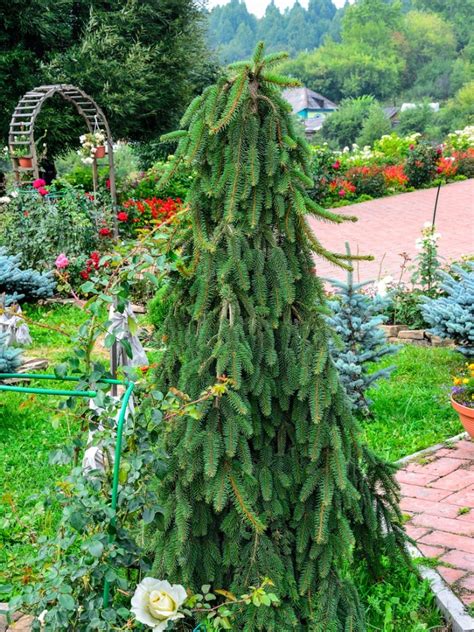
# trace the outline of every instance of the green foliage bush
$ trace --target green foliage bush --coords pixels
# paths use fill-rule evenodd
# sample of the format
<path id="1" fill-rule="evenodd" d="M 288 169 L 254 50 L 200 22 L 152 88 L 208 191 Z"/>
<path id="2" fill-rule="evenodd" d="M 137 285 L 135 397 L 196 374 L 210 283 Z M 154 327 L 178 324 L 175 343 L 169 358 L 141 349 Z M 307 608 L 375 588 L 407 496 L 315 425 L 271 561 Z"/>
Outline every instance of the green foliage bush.
<path id="1" fill-rule="evenodd" d="M 64 253 L 71 259 L 80 256 L 87 256 L 99 247 L 100 239 L 98 233 L 100 222 L 110 214 L 110 207 L 107 203 L 93 202 L 82 192 L 69 186 L 56 193 L 52 190 L 50 196 L 42 197 L 34 190 L 26 191 L 13 198 L 7 207 L 5 231 L 2 236 L 3 244 L 11 252 L 20 254 L 22 264 L 35 269 L 52 270 L 58 254 Z"/>
<path id="2" fill-rule="evenodd" d="M 186 198 L 193 179 L 193 171 L 183 164 L 176 165 L 175 160 L 173 156 L 169 156 L 166 162 L 160 161 L 154 164 L 147 172 L 132 176 L 124 185 L 124 189 L 121 195 L 123 199 L 130 198 L 139 199 L 143 199 L 155 197 L 164 198 L 179 198 L 183 200 Z M 166 178 L 166 182 L 164 186 L 158 186 L 158 182 Z M 166 177 L 172 172 L 172 177 Z"/>
<path id="3" fill-rule="evenodd" d="M 385 195 L 387 191 L 385 179 L 383 172 L 383 168 L 373 165 L 374 166 L 362 167 L 353 167 L 346 172 L 345 176 L 356 188 L 357 195 L 371 196 L 373 198 L 381 197 Z"/>
<path id="4" fill-rule="evenodd" d="M 426 142 L 422 142 L 412 148 L 409 153 L 405 165 L 404 170 L 407 177 L 409 185 L 418 188 L 428 184 L 436 177 L 437 162 L 440 154 L 439 150 Z"/>
<path id="5" fill-rule="evenodd" d="M 326 118 L 322 129 L 322 133 L 325 140 L 329 143 L 340 149 L 346 146 L 351 146 L 356 140 L 361 131 L 364 122 L 374 105 L 374 100 L 370 95 L 351 99 L 345 99 L 340 103 L 340 107 Z"/>
<path id="6" fill-rule="evenodd" d="M 381 138 L 383 136 L 391 132 L 391 122 L 379 104 L 374 103 L 369 110 L 365 119 L 363 122 L 360 133 L 357 138 L 357 144 L 362 147 L 367 146 L 372 146 L 374 142 Z"/>

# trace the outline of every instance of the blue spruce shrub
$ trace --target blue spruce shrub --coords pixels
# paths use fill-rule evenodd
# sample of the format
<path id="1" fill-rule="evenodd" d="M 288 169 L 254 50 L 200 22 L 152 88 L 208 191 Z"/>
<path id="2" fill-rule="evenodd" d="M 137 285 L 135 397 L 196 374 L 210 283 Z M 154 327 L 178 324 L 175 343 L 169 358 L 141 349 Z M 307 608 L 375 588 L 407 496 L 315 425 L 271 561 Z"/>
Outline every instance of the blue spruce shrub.
<path id="1" fill-rule="evenodd" d="M 379 326 L 387 319 L 382 313 L 391 299 L 377 295 L 373 297 L 360 291 L 372 281 L 354 284 L 352 273 L 348 272 L 347 282 L 330 280 L 336 291 L 338 297 L 328 302 L 332 313 L 327 319 L 335 334 L 330 346 L 331 352 L 343 385 L 355 410 L 365 415 L 369 415 L 372 402 L 366 395 L 367 390 L 380 379 L 389 377 L 395 366 L 385 368 L 370 372 L 371 363 L 376 362 L 386 355 L 395 353 L 398 347 L 386 344 L 386 335 Z"/>
<path id="2" fill-rule="evenodd" d="M 440 271 L 442 282 L 440 288 L 445 295 L 438 298 L 424 298 L 422 309 L 423 317 L 430 326 L 430 332 L 444 339 L 453 339 L 459 351 L 468 357 L 474 357 L 474 261 L 469 261 L 466 269 L 454 264 L 451 269 L 453 275 L 444 271 Z"/>
<path id="3" fill-rule="evenodd" d="M 21 255 L 8 255 L 5 250 L 0 248 L 0 295 L 5 295 L 5 305 L 7 306 L 13 303 L 32 302 L 50 297 L 53 295 L 56 285 L 53 275 L 49 271 L 48 273 L 40 272 L 30 269 L 23 269 L 19 268 Z"/>
<path id="4" fill-rule="evenodd" d="M 0 333 L 0 373 L 10 373 L 15 372 L 21 363 L 21 350 L 17 348 L 8 347 L 6 344 L 7 335 L 3 333 Z"/>

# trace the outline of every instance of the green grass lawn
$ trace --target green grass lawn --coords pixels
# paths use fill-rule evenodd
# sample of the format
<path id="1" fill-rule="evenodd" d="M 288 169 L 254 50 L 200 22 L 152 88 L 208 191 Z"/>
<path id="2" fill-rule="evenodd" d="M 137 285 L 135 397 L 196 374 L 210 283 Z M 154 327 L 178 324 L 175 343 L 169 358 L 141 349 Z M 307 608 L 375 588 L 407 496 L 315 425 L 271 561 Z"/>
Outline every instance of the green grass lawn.
<path id="1" fill-rule="evenodd" d="M 70 419 L 57 407 L 57 398 L 0 392 L 0 583 L 13 583 L 16 587 L 23 581 L 29 581 L 34 571 L 25 565 L 25 557 L 33 550 L 38 535 L 51 533 L 55 526 L 56 510 L 54 506 L 45 511 L 38 498 L 31 498 L 46 486 L 64 476 L 65 468 L 48 464 L 48 452 L 65 442 L 74 428 L 69 428 Z M 454 352 L 447 349 L 406 346 L 395 356 L 388 358 L 384 365 L 397 364 L 397 369 L 388 380 L 384 381 L 370 394 L 374 402 L 373 419 L 363 422 L 363 432 L 368 442 L 378 454 L 393 460 L 446 439 L 462 430 L 457 417 L 451 409 L 444 388 L 450 384 L 450 376 L 464 360 Z M 416 632 L 442 629 L 442 619 L 434 604 L 428 587 L 411 572 L 398 566 L 390 569 L 380 584 L 369 583 L 363 570 L 356 579 L 366 607 L 369 630 L 388 632 Z M 71 346 L 71 336 L 86 318 L 83 311 L 72 305 L 26 308 L 26 315 L 38 324 L 29 326 L 35 345 L 26 351 L 29 357 L 48 357 L 53 364 L 63 360 Z M 69 336 L 40 326 L 47 325 L 67 331 Z"/>
<path id="2" fill-rule="evenodd" d="M 402 346 L 399 353 L 385 359 L 379 366 L 397 365 L 389 380 L 380 380 L 378 387 L 372 389 L 370 395 L 373 400 L 373 418 L 363 422 L 363 430 L 367 441 L 378 454 L 391 460 L 395 460 L 442 441 L 461 432 L 463 429 L 456 414 L 449 403 L 449 388 L 451 384 L 451 376 L 464 362 L 462 356 L 450 349 L 417 347 L 412 345 Z"/>

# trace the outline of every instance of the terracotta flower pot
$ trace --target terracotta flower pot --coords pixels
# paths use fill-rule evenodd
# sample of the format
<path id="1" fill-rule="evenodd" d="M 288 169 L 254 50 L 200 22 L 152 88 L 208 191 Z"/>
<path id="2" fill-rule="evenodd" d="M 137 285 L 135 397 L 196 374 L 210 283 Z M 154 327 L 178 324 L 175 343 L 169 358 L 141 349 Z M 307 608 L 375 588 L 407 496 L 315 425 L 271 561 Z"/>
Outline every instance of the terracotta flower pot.
<path id="1" fill-rule="evenodd" d="M 28 157 L 20 157 L 19 159 L 19 163 L 20 167 L 25 168 L 31 168 L 32 166 L 32 158 Z"/>
<path id="2" fill-rule="evenodd" d="M 105 156 L 105 146 L 100 146 L 96 148 L 95 152 L 95 156 L 97 159 L 104 158 Z"/>
<path id="3" fill-rule="evenodd" d="M 451 403 L 454 409 L 458 412 L 460 420 L 463 426 L 472 439 L 474 439 L 474 409 L 463 405 L 457 402 L 451 397 Z"/>

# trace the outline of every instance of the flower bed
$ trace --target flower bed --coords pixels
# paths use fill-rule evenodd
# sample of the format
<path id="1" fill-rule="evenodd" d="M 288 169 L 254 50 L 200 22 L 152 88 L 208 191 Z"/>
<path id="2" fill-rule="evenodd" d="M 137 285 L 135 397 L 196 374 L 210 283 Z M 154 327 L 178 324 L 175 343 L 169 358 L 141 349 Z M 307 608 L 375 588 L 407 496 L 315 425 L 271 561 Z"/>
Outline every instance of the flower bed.
<path id="1" fill-rule="evenodd" d="M 400 137 L 395 133 L 383 136 L 370 147 L 359 148 L 355 143 L 350 150 L 347 146 L 342 152 L 331 150 L 327 144 L 313 147 L 312 167 L 314 184 L 311 192 L 313 199 L 325 207 L 337 207 L 439 184 L 474 177 L 474 127 L 471 126 L 448 135 L 445 143 L 437 147 L 430 145 L 422 140 L 420 134 L 415 134 L 405 137 Z"/>

